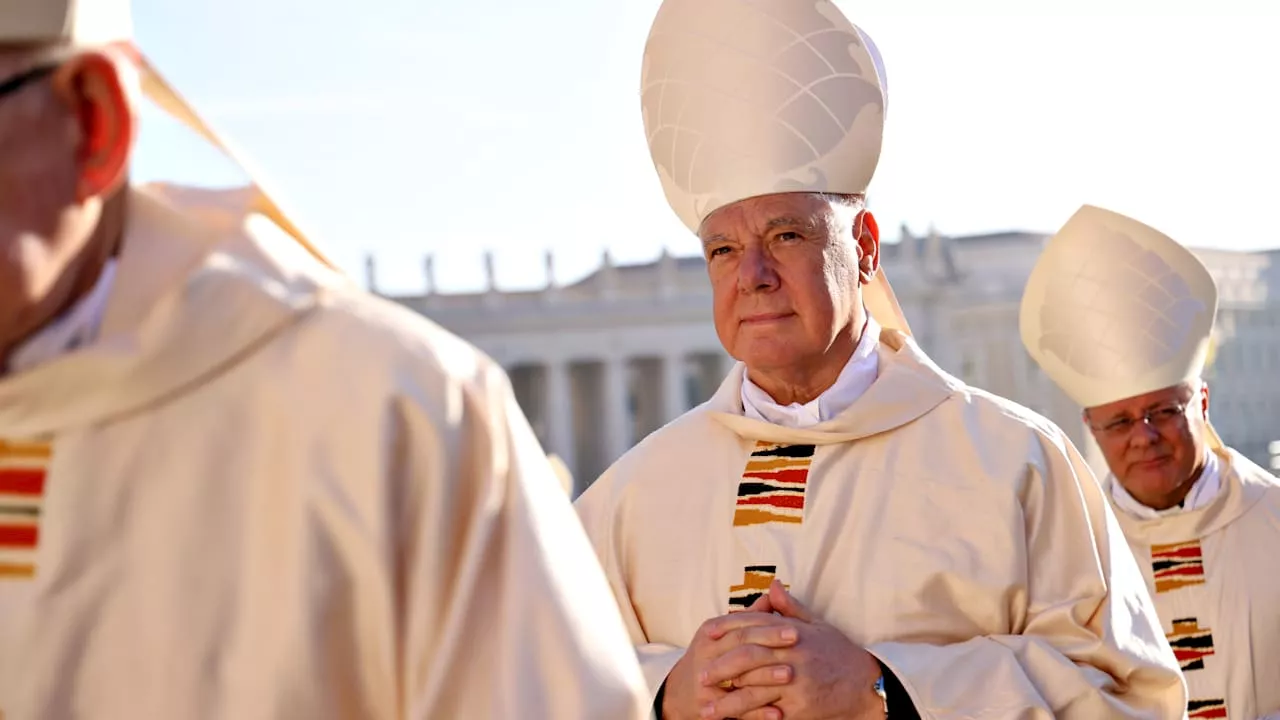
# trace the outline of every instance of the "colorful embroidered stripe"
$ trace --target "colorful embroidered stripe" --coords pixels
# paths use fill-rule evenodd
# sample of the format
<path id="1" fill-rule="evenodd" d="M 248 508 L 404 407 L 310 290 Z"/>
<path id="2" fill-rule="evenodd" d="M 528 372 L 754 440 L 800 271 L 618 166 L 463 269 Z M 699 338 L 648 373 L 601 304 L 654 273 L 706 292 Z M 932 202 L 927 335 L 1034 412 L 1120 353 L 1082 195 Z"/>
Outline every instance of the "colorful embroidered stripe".
<path id="1" fill-rule="evenodd" d="M 1199 628 L 1196 618 L 1173 620 L 1173 631 L 1167 637 L 1183 671 L 1204 669 L 1204 659 L 1215 654 L 1211 630 Z"/>
<path id="2" fill-rule="evenodd" d="M 11 495 L 0 492 L 0 524 L 15 520 L 32 521 L 40 515 L 40 497 L 27 495 Z"/>
<path id="3" fill-rule="evenodd" d="M 1191 586 L 1204 584 L 1205 580 L 1201 545 L 1197 540 L 1184 543 L 1152 546 L 1153 571 L 1157 594 Z"/>
<path id="4" fill-rule="evenodd" d="M 1224 700 L 1218 699 L 1214 700 L 1193 700 L 1188 703 L 1188 718 L 1191 720 L 1223 720 L 1228 717 L 1227 712 L 1227 708 Z"/>
<path id="5" fill-rule="evenodd" d="M 747 566 L 744 570 L 744 579 L 742 584 L 731 586 L 730 591 L 730 612 L 740 611 L 747 608 L 767 592 L 776 574 L 776 565 L 759 565 L 757 566 Z"/>
<path id="6" fill-rule="evenodd" d="M 29 579 L 34 577 L 35 573 L 35 568 L 34 564 L 28 563 L 12 563 L 0 561 L 0 579 Z"/>
<path id="7" fill-rule="evenodd" d="M 45 473 L 43 468 L 6 468 L 0 467 L 0 495 L 40 496 L 43 492 Z"/>
<path id="8" fill-rule="evenodd" d="M 36 575 L 35 553 L 39 545 L 42 503 L 46 482 L 46 471 L 51 455 L 50 446 L 30 443 L 16 443 L 0 441 L 0 580 L 28 580 Z"/>
<path id="9" fill-rule="evenodd" d="M 51 456 L 51 449 L 49 445 L 40 443 L 23 443 L 0 440 L 0 459 L 17 459 L 41 461 L 48 461 Z M 38 463 L 42 465 L 46 463 Z"/>
<path id="10" fill-rule="evenodd" d="M 38 541 L 38 527 L 31 525 L 24 526 L 20 525 L 0 525 L 0 548 L 7 549 L 34 549 Z"/>
<path id="11" fill-rule="evenodd" d="M 746 526 L 773 522 L 790 523 L 801 523 L 803 518 L 805 487 L 811 462 L 816 449 L 814 445 L 782 445 L 759 442 L 749 459 L 738 487 L 734 526 Z"/>

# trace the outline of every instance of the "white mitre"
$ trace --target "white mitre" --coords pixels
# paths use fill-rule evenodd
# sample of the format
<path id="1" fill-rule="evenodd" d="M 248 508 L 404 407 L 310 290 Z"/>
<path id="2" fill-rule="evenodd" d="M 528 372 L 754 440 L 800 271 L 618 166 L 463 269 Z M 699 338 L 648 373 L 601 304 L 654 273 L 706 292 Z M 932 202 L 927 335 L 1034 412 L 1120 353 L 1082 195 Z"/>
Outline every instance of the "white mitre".
<path id="1" fill-rule="evenodd" d="M 887 93 L 883 64 L 873 41 L 827 0 L 664 0 L 646 43 L 641 85 L 643 118 L 650 153 L 670 206 L 695 234 L 704 219 L 718 208 L 752 197 L 787 192 L 866 193 L 881 153 Z M 909 331 L 883 273 L 864 289 L 864 303 L 882 326 Z"/>
<path id="2" fill-rule="evenodd" d="M 76 48 L 89 48 L 132 43 L 133 31 L 129 0 L 0 0 L 0 46 L 61 45 Z M 267 217 L 322 261 L 330 264 L 264 189 L 260 173 L 250 168 L 243 156 L 233 150 L 165 80 L 140 52 L 136 57 L 143 92 L 156 105 L 224 153 L 244 171 L 253 184 L 254 195 L 251 209 Z"/>
<path id="3" fill-rule="evenodd" d="M 1124 215 L 1087 205 L 1078 210 L 1048 243 L 1031 273 L 1020 306 L 1020 332 L 1025 348 L 1056 384 L 1083 408 L 1094 407 L 1199 379 L 1210 351 L 1218 297 L 1217 287 L 1209 272 L 1194 254 L 1164 234 Z"/>

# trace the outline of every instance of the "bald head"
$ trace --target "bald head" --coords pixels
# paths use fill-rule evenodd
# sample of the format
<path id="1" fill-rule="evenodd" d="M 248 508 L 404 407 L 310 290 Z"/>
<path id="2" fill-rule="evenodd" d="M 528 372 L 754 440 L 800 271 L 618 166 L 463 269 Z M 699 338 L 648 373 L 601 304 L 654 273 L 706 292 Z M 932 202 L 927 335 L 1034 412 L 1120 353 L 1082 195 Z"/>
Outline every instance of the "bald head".
<path id="1" fill-rule="evenodd" d="M 60 46 L 0 47 L 0 101 L 0 370 L 15 345 L 39 329 L 90 288 L 121 232 L 120 199 L 136 128 L 136 93 L 126 54 L 110 49 L 76 50 Z"/>

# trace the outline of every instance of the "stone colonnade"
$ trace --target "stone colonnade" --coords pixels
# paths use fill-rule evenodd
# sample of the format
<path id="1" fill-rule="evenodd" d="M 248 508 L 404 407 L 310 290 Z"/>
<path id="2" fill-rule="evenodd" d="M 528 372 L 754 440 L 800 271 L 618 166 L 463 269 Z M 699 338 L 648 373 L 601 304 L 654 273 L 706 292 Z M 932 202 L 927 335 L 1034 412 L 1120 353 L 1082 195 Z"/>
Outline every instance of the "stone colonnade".
<path id="1" fill-rule="evenodd" d="M 703 351 L 672 351 L 645 356 L 546 360 L 517 364 L 507 368 L 518 401 L 546 450 L 561 457 L 574 475 L 575 497 L 615 460 L 650 433 L 712 396 L 730 367 L 730 359 L 719 349 Z"/>

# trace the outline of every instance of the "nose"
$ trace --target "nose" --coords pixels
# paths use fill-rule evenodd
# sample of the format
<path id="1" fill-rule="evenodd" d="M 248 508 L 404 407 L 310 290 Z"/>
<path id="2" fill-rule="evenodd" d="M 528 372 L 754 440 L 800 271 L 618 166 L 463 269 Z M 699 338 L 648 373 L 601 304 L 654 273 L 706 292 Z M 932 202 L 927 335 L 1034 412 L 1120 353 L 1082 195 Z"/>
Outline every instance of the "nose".
<path id="1" fill-rule="evenodd" d="M 774 267 L 772 258 L 758 246 L 749 246 L 743 250 L 738 267 L 738 283 L 739 291 L 743 293 L 767 292 L 777 288 L 778 284 L 778 276 Z"/>
<path id="2" fill-rule="evenodd" d="M 1130 443 L 1140 447 L 1145 447 L 1156 444 L 1160 439 L 1160 435 L 1150 420 L 1146 418 L 1142 418 L 1136 424 L 1132 432 Z"/>

